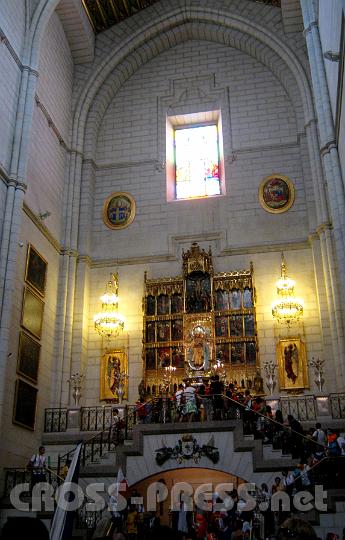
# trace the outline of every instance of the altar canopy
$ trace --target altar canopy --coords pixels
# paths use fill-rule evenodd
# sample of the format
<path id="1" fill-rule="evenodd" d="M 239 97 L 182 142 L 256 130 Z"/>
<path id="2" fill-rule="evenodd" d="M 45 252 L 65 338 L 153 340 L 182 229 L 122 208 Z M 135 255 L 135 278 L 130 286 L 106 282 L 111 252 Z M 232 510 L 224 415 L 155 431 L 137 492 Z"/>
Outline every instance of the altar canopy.
<path id="1" fill-rule="evenodd" d="M 144 345 L 143 350 L 144 376 L 147 394 L 158 395 L 163 387 L 163 380 L 169 366 L 174 369 L 170 375 L 172 386 L 187 377 L 201 380 L 213 373 L 216 365 L 222 369 L 220 373 L 230 382 L 236 382 L 242 386 L 250 387 L 254 384 L 255 373 L 259 363 L 255 311 L 253 280 L 253 269 L 220 273 L 214 273 L 211 249 L 207 252 L 199 247 L 197 243 L 193 243 L 190 249 L 182 254 L 183 261 L 181 277 L 169 277 L 151 280 L 145 274 L 144 313 Z"/>

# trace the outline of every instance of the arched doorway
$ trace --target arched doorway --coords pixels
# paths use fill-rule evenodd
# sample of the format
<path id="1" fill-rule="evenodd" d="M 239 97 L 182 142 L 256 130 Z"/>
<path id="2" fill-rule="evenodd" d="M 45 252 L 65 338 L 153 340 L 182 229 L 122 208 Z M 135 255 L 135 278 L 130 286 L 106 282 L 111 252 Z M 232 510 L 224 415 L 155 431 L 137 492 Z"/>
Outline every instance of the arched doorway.
<path id="1" fill-rule="evenodd" d="M 201 486 L 205 484 L 212 484 L 211 492 L 215 494 L 217 486 L 225 483 L 232 484 L 235 489 L 241 484 L 245 482 L 243 479 L 231 474 L 220 471 L 204 468 L 184 468 L 182 469 L 174 469 L 153 475 L 138 482 L 130 487 L 129 493 L 134 496 L 142 496 L 144 500 L 144 507 L 147 508 L 147 499 L 150 488 L 155 482 L 162 482 L 167 488 L 168 495 L 165 500 L 157 505 L 157 512 L 159 516 L 161 524 L 169 525 L 170 513 L 170 509 L 172 505 L 172 491 L 178 488 L 177 484 L 181 483 L 185 483 L 191 486 L 191 491 L 194 495 Z"/>

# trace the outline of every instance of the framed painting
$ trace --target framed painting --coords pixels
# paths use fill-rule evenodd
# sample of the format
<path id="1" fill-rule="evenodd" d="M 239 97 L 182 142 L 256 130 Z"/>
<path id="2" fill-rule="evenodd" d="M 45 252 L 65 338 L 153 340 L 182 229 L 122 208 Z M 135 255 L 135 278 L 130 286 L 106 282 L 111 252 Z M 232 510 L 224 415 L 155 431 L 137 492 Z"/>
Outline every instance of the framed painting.
<path id="1" fill-rule="evenodd" d="M 135 216 L 136 206 L 135 202 L 132 196 L 125 192 L 114 192 L 106 200 L 103 207 L 103 220 L 106 226 L 112 229 L 122 229 L 130 225 L 133 221 Z"/>
<path id="2" fill-rule="evenodd" d="M 24 288 L 24 294 L 22 310 L 22 316 L 21 325 L 29 332 L 36 337 L 41 338 L 42 328 L 44 307 L 44 303 L 41 298 L 35 295 L 29 288 Z"/>
<path id="3" fill-rule="evenodd" d="M 280 339 L 277 345 L 277 357 L 279 369 L 280 390 L 301 390 L 309 387 L 305 345 L 299 338 L 293 338 L 289 339 Z"/>
<path id="4" fill-rule="evenodd" d="M 40 344 L 23 331 L 20 331 L 17 370 L 18 374 L 22 375 L 37 384 L 40 353 Z"/>
<path id="5" fill-rule="evenodd" d="M 45 292 L 46 281 L 47 267 L 47 262 L 31 244 L 29 244 L 28 249 L 26 268 L 25 277 L 25 281 L 40 295 L 44 298 Z"/>
<path id="6" fill-rule="evenodd" d="M 100 389 L 100 401 L 120 401 L 119 396 L 119 388 L 123 390 L 122 399 L 127 401 L 128 397 L 128 376 L 128 360 L 126 352 L 122 349 L 105 353 L 101 358 Z"/>
<path id="7" fill-rule="evenodd" d="M 274 174 L 264 178 L 259 187 L 259 199 L 261 204 L 265 211 L 276 214 L 285 212 L 290 209 L 294 202 L 295 196 L 295 189 L 293 183 L 288 177 L 278 174 Z"/>
<path id="8" fill-rule="evenodd" d="M 35 425 L 35 421 L 37 401 L 37 388 L 20 379 L 17 379 L 15 389 L 14 409 L 13 416 L 13 423 L 34 431 Z"/>

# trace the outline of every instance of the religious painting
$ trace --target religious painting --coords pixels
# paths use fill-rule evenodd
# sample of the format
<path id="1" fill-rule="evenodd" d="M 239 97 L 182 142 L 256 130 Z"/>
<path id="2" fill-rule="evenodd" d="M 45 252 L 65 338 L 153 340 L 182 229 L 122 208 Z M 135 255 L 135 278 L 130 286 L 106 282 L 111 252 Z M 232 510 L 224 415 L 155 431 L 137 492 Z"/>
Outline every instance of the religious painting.
<path id="1" fill-rule="evenodd" d="M 155 342 L 155 322 L 147 322 L 146 327 L 146 342 L 150 343 Z"/>
<path id="2" fill-rule="evenodd" d="M 231 337 L 234 337 L 243 336 L 243 319 L 241 315 L 232 315 L 230 318 L 230 333 Z"/>
<path id="3" fill-rule="evenodd" d="M 145 358 L 145 365 L 147 370 L 155 370 L 156 368 L 156 356 L 155 349 L 146 349 Z"/>
<path id="4" fill-rule="evenodd" d="M 44 302 L 29 289 L 25 287 L 23 301 L 21 325 L 32 334 L 39 339 L 41 336 L 43 320 Z"/>
<path id="5" fill-rule="evenodd" d="M 173 341 L 177 341 L 182 340 L 183 336 L 183 323 L 182 319 L 177 319 L 172 321 L 172 339 Z"/>
<path id="6" fill-rule="evenodd" d="M 35 426 L 35 421 L 38 389 L 20 379 L 17 379 L 16 381 L 14 405 L 13 422 L 14 423 L 31 430 L 34 430 Z"/>
<path id="7" fill-rule="evenodd" d="M 243 342 L 235 342 L 231 343 L 231 364 L 234 365 L 244 364 L 245 361 L 244 344 Z"/>
<path id="8" fill-rule="evenodd" d="M 37 383 L 40 352 L 41 345 L 27 334 L 22 331 L 20 332 L 19 343 L 18 360 L 17 371 L 20 375 L 24 376 L 30 380 L 35 383 Z"/>
<path id="9" fill-rule="evenodd" d="M 230 308 L 235 310 L 237 309 L 241 309 L 242 305 L 242 296 L 241 291 L 237 289 L 232 289 L 230 295 Z"/>
<path id="10" fill-rule="evenodd" d="M 195 272 L 194 275 L 190 274 L 186 281 L 186 309 L 187 313 L 200 313 L 210 311 L 211 307 L 211 288 L 210 277 L 199 272 Z"/>
<path id="11" fill-rule="evenodd" d="M 26 266 L 25 281 L 40 295 L 44 298 L 45 292 L 46 280 L 47 266 L 47 262 L 30 243 L 28 249 L 27 259 Z"/>
<path id="12" fill-rule="evenodd" d="M 212 356 L 212 320 L 211 315 L 198 316 L 193 315 L 185 317 L 184 336 L 184 341 L 186 348 L 186 360 L 191 370 L 198 371 L 206 371 L 210 368 L 210 364 Z"/>
<path id="13" fill-rule="evenodd" d="M 288 177 L 277 174 L 273 174 L 264 178 L 259 187 L 259 199 L 262 206 L 267 212 L 274 213 L 282 213 L 288 210 L 293 204 L 295 196 L 295 189 L 293 184 Z"/>
<path id="14" fill-rule="evenodd" d="M 254 342 L 246 342 L 246 363 L 249 365 L 255 365 L 256 363 L 256 343 Z"/>
<path id="15" fill-rule="evenodd" d="M 169 297 L 166 295 L 159 295 L 157 301 L 157 315 L 162 315 L 169 314 Z"/>
<path id="16" fill-rule="evenodd" d="M 254 320 L 254 316 L 251 314 L 249 315 L 245 315 L 244 318 L 244 324 L 245 336 L 254 336 L 255 334 Z"/>
<path id="17" fill-rule="evenodd" d="M 170 339 L 170 322 L 168 321 L 159 321 L 161 322 L 157 322 L 157 341 L 169 341 Z"/>
<path id="18" fill-rule="evenodd" d="M 151 316 L 155 315 L 155 297 L 154 297 L 150 295 L 146 297 L 146 315 Z"/>
<path id="19" fill-rule="evenodd" d="M 126 352 L 122 349 L 106 352 L 101 359 L 101 373 L 100 396 L 101 401 L 111 400 L 115 401 L 128 400 L 128 360 Z"/>
<path id="20" fill-rule="evenodd" d="M 182 296 L 178 294 L 174 294 L 171 298 L 171 313 L 173 314 L 178 313 L 182 313 L 183 311 L 183 300 Z"/>
<path id="21" fill-rule="evenodd" d="M 133 197 L 127 193 L 123 192 L 116 192 L 109 196 L 104 204 L 103 211 L 103 220 L 106 226 L 112 229 L 122 229 L 130 225 L 134 221 L 136 205 Z"/>
<path id="22" fill-rule="evenodd" d="M 216 337 L 227 337 L 228 335 L 228 317 L 224 316 L 220 317 L 216 317 L 215 320 L 215 331 Z"/>
<path id="23" fill-rule="evenodd" d="M 229 343 L 221 343 L 216 345 L 216 358 L 217 362 L 222 362 L 220 363 L 228 364 L 229 362 Z"/>
<path id="24" fill-rule="evenodd" d="M 170 365 L 170 348 L 168 347 L 163 347 L 165 348 L 160 348 L 157 350 L 158 360 L 158 368 L 164 368 Z"/>
<path id="25" fill-rule="evenodd" d="M 183 369 L 184 367 L 184 354 L 182 350 L 179 348 L 176 347 L 172 348 L 172 366 L 177 368 L 178 369 Z"/>
<path id="26" fill-rule="evenodd" d="M 243 307 L 248 309 L 253 307 L 253 303 L 252 292 L 249 288 L 245 288 L 243 291 Z"/>
<path id="27" fill-rule="evenodd" d="M 225 291 L 221 290 L 217 290 L 215 296 L 215 309 L 219 311 L 224 311 L 229 309 L 229 302 L 228 293 Z"/>
<path id="28" fill-rule="evenodd" d="M 277 347 L 277 354 L 279 370 L 280 390 L 293 390 L 309 388 L 306 358 L 305 344 L 298 338 L 297 338 L 279 340 Z"/>

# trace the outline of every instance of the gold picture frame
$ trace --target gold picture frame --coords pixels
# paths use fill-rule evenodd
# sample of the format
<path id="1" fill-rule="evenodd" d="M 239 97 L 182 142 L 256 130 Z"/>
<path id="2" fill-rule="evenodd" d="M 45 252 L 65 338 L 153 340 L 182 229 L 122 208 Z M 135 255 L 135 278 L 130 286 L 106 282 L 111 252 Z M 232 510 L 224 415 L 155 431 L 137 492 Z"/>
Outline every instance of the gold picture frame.
<path id="1" fill-rule="evenodd" d="M 126 352 L 122 348 L 104 353 L 101 359 L 100 374 L 100 401 L 112 401 L 119 402 L 119 397 L 118 393 L 116 390 L 117 377 L 118 373 L 124 373 L 128 375 L 128 358 Z M 123 384 L 124 390 L 122 398 L 124 400 L 128 400 L 128 377 L 127 377 Z"/>
<path id="2" fill-rule="evenodd" d="M 116 229 L 116 230 L 125 228 L 131 224 L 135 218 L 136 206 L 135 200 L 133 198 L 128 192 L 113 192 L 106 200 L 103 207 L 103 220 L 106 226 L 112 229 Z"/>
<path id="3" fill-rule="evenodd" d="M 14 405 L 12 422 L 34 432 L 37 406 L 37 399 L 38 389 L 24 381 L 20 379 L 16 380 Z"/>
<path id="4" fill-rule="evenodd" d="M 38 374 L 40 354 L 41 345 L 27 333 L 21 330 L 19 340 L 18 358 L 17 369 L 17 373 L 37 384 Z"/>
<path id="5" fill-rule="evenodd" d="M 286 339 L 281 339 L 277 344 L 277 357 L 279 369 L 279 374 L 280 390 L 290 390 L 288 391 L 307 389 L 309 385 L 306 355 L 306 350 L 304 342 L 299 338 L 288 338 Z"/>
<path id="6" fill-rule="evenodd" d="M 25 276 L 25 280 L 40 296 L 44 297 L 45 293 L 46 281 L 47 268 L 48 264 L 47 262 L 38 251 L 34 248 L 32 244 L 29 244 L 28 247 L 26 267 Z"/>
<path id="7" fill-rule="evenodd" d="M 262 181 L 259 187 L 259 197 L 260 203 L 264 210 L 270 213 L 278 214 L 283 213 L 289 210 L 293 204 L 295 199 L 295 188 L 293 182 L 286 176 L 277 173 L 265 177 Z"/>
<path id="8" fill-rule="evenodd" d="M 21 324 L 26 330 L 39 339 L 41 338 L 43 320 L 44 304 L 43 300 L 39 297 L 29 288 L 25 286 L 24 290 L 22 312 Z"/>

